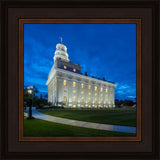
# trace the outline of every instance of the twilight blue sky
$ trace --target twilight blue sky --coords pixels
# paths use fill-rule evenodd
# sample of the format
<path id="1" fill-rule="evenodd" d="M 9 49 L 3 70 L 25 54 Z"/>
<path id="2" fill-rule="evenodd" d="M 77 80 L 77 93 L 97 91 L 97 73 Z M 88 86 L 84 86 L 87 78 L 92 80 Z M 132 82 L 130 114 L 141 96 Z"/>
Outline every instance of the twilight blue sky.
<path id="1" fill-rule="evenodd" d="M 129 99 L 133 100 L 136 96 L 136 24 L 24 24 L 24 85 L 35 85 L 42 94 L 47 93 L 47 86 L 45 85 L 50 70 L 53 64 L 53 58 L 57 43 L 60 43 L 60 37 L 64 38 L 63 39 L 63 44 L 67 46 L 70 61 L 74 63 L 80 64 L 82 68 L 82 72 L 83 74 L 86 70 L 89 75 L 95 76 L 101 78 L 105 76 L 106 80 L 115 82 L 117 86 L 115 90 L 115 99 Z"/>

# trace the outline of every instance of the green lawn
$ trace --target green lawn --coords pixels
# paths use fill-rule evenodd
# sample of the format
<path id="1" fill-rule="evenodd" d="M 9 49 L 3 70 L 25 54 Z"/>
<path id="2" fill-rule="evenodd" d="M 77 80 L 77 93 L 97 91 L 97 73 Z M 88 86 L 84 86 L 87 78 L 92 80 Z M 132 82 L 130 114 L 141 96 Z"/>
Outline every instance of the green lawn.
<path id="1" fill-rule="evenodd" d="M 117 132 L 111 131 L 105 131 L 101 130 L 91 129 L 80 127 L 76 127 L 68 125 L 60 124 L 47 121 L 35 119 L 31 120 L 24 119 L 24 136 L 35 136 L 37 137 L 41 136 L 43 137 L 48 136 L 46 137 L 53 136 L 86 136 L 84 137 L 91 136 L 127 136 L 136 136 L 136 134 L 128 133 Z"/>
<path id="2" fill-rule="evenodd" d="M 105 124 L 111 124 L 129 126 L 136 126 L 136 110 L 134 109 L 102 109 L 96 110 L 98 109 L 82 110 L 84 109 L 78 110 L 73 110 L 66 109 L 62 110 L 49 110 L 39 111 L 42 113 L 47 114 L 53 116 L 65 118 L 84 121 L 91 122 L 93 122 Z"/>

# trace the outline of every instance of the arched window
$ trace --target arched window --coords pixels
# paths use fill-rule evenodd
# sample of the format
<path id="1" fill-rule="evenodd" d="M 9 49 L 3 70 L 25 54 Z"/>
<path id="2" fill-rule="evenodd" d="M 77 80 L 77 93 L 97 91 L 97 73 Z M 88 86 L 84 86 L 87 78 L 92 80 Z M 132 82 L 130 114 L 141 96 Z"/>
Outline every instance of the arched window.
<path id="1" fill-rule="evenodd" d="M 76 82 L 73 82 L 73 87 L 76 87 Z"/>
<path id="2" fill-rule="evenodd" d="M 63 82 L 64 87 L 65 86 L 67 85 L 67 81 L 65 79 Z"/>
<path id="3" fill-rule="evenodd" d="M 63 98 L 64 103 L 65 102 L 67 101 L 67 97 L 65 95 Z"/>
<path id="4" fill-rule="evenodd" d="M 84 102 L 84 98 L 82 96 L 81 98 L 81 102 Z"/>
<path id="5" fill-rule="evenodd" d="M 82 90 L 84 88 L 84 84 L 82 82 L 81 86 Z"/>
<path id="6" fill-rule="evenodd" d="M 74 95 L 73 100 L 73 102 L 76 102 L 76 97 Z"/>

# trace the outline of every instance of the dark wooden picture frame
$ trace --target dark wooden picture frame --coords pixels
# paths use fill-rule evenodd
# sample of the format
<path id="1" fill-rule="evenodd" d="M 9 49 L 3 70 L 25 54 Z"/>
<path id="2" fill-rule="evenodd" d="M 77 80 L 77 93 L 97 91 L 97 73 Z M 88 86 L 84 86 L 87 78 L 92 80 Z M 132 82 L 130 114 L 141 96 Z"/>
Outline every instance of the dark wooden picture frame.
<path id="1" fill-rule="evenodd" d="M 1 29 L 1 101 L 1 150 L 1 157 L 4 159 L 17 158 L 24 159 L 26 158 L 31 159 L 53 159 L 57 158 L 76 159 L 82 159 L 86 158 L 94 159 L 129 158 L 143 158 L 158 159 L 159 155 L 159 106 L 159 101 L 158 99 L 159 93 L 158 89 L 159 85 L 159 64 L 158 66 L 159 58 L 159 39 L 158 35 L 159 27 L 159 1 L 134 1 L 136 2 L 126 1 L 119 2 L 113 1 L 89 1 L 91 2 L 78 1 L 70 2 L 72 1 L 60 2 L 55 1 L 47 2 L 43 1 L 39 2 L 34 1 L 32 2 L 13 2 L 5 1 L 1 3 L 2 22 Z M 112 19 L 140 19 L 141 36 L 138 50 L 142 53 L 137 62 L 138 76 L 137 82 L 139 100 L 138 104 L 142 105 L 141 106 L 137 116 L 139 125 L 138 139 L 127 142 L 123 139 L 119 140 L 109 140 L 91 141 L 87 139 L 84 141 L 79 141 L 77 140 L 71 141 L 63 139 L 59 142 L 55 140 L 47 142 L 47 138 L 42 142 L 31 139 L 22 142 L 23 138 L 21 130 L 21 120 L 22 117 L 19 117 L 19 112 L 21 113 L 21 109 L 19 110 L 19 101 L 22 105 L 22 96 L 20 90 L 24 80 L 18 75 L 21 75 L 23 67 L 23 62 L 18 52 L 23 48 L 19 48 L 19 37 L 21 32 L 19 29 L 20 19 Z"/>

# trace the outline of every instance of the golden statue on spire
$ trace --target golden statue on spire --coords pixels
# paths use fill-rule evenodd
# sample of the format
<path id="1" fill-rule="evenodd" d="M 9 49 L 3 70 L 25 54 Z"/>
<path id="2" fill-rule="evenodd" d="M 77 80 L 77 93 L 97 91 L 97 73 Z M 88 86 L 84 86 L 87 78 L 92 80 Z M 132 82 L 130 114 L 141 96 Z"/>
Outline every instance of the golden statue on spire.
<path id="1" fill-rule="evenodd" d="M 61 45 L 62 43 L 62 37 L 60 37 L 61 41 Z"/>

